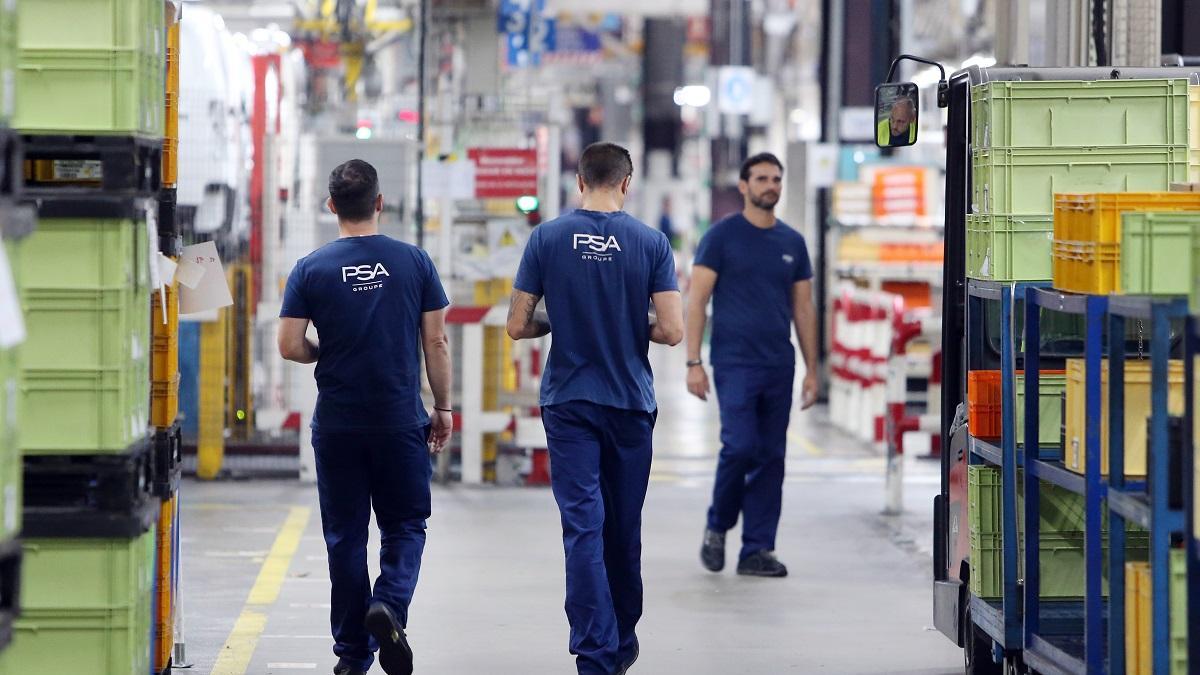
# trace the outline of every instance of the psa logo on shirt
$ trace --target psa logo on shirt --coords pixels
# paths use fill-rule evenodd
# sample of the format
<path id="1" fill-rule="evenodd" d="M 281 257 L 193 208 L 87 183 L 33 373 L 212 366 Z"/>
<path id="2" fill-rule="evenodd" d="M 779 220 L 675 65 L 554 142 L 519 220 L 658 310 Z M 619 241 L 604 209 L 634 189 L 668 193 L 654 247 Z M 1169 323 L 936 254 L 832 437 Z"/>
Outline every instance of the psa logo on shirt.
<path id="1" fill-rule="evenodd" d="M 607 237 L 583 233 L 575 233 L 573 237 L 573 248 L 577 251 L 584 249 L 581 259 L 602 262 L 611 262 L 613 258 L 613 252 L 623 252 L 615 236 Z"/>
<path id="2" fill-rule="evenodd" d="M 343 283 L 354 281 L 351 288 L 354 292 L 374 290 L 383 287 L 382 280 L 377 280 L 378 277 L 384 276 L 391 277 L 381 262 L 373 265 L 342 266 Z"/>

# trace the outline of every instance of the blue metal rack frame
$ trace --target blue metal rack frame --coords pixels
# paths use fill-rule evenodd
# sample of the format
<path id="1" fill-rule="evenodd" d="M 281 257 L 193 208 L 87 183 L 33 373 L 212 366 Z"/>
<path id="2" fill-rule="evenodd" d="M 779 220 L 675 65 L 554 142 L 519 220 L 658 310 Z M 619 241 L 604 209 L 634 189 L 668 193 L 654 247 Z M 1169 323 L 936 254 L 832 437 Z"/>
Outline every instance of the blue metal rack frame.
<path id="1" fill-rule="evenodd" d="M 1036 459 L 1027 463 L 1025 488 L 1025 603 L 1024 638 L 1026 663 L 1042 673 L 1103 673 L 1105 652 L 1103 623 L 1105 618 L 1100 576 L 1102 549 L 1100 508 L 1104 490 L 1100 475 L 1100 439 L 1099 428 L 1101 359 L 1104 351 L 1103 319 L 1108 307 L 1108 297 L 1067 294 L 1047 289 L 1036 289 L 1026 296 L 1025 337 L 1025 438 L 1027 444 L 1039 438 L 1040 321 L 1042 309 L 1085 317 L 1086 405 L 1087 415 L 1085 452 L 1087 467 L 1084 477 L 1069 471 L 1057 460 Z M 1046 481 L 1085 496 L 1085 594 L 1082 611 L 1082 635 L 1050 634 L 1041 629 L 1039 504 L 1040 481 Z"/>
<path id="2" fill-rule="evenodd" d="M 968 443 L 973 460 L 981 460 L 1001 468 L 1003 562 L 1003 594 L 1000 604 L 972 597 L 971 608 L 975 622 L 1007 652 L 1019 651 L 1023 645 L 1021 629 L 1022 617 L 1017 568 L 1017 548 L 1011 545 L 1018 538 L 1016 501 L 1018 455 L 1015 426 L 1015 351 L 1013 323 L 1015 303 L 1026 299 L 1032 289 L 1045 286 L 1045 282 L 1028 282 L 1008 283 L 968 280 L 968 324 L 980 332 L 983 313 L 981 302 L 1000 302 L 1002 407 L 1001 422 L 1001 441 L 999 446 L 974 438 Z"/>
<path id="3" fill-rule="evenodd" d="M 1153 673 L 1170 672 L 1170 547 L 1172 534 L 1183 532 L 1184 520 L 1182 510 L 1171 509 L 1168 501 L 1169 467 L 1169 369 L 1171 320 L 1187 317 L 1187 300 L 1152 300 L 1147 298 L 1114 296 L 1110 301 L 1110 336 L 1125 336 L 1127 319 L 1149 320 L 1151 324 L 1151 400 L 1150 433 L 1147 445 L 1148 488 L 1138 490 L 1127 485 L 1125 477 L 1124 415 L 1109 412 L 1109 510 L 1110 522 L 1109 579 L 1110 597 L 1109 654 L 1111 675 L 1123 675 L 1125 671 L 1125 560 L 1126 520 L 1133 520 L 1149 528 L 1152 587 L 1152 651 Z M 1113 349 L 1110 358 L 1110 411 L 1124 410 L 1125 349 Z"/>

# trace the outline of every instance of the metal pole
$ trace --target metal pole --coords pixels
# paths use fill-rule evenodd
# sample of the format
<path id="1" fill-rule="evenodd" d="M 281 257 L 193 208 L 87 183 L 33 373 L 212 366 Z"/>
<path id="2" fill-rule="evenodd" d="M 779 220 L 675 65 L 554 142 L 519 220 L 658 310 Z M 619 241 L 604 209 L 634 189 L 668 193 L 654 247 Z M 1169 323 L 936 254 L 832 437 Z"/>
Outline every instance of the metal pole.
<path id="1" fill-rule="evenodd" d="M 418 37 L 419 42 L 418 57 L 418 149 L 416 180 L 416 196 L 414 214 L 416 225 L 416 246 L 423 248 L 425 235 L 423 198 L 424 194 L 424 185 L 422 167 L 426 152 L 426 114 L 426 74 L 428 15 L 430 8 L 429 0 L 420 0 L 420 13 Z"/>

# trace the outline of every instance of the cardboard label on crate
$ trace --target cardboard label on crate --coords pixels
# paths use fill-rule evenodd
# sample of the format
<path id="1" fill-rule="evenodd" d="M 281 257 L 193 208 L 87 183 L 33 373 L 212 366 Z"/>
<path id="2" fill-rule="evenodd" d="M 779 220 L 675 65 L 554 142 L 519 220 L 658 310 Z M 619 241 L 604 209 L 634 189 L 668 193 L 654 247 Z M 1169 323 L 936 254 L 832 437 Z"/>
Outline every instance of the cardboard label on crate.
<path id="1" fill-rule="evenodd" d="M 101 160 L 54 160 L 52 166 L 52 181 L 88 181 L 101 180 L 103 176 L 103 168 Z"/>
<path id="2" fill-rule="evenodd" d="M 199 276 L 193 286 L 184 285 L 180 290 L 180 315 L 191 314 L 233 305 L 233 301 L 222 265 L 214 242 L 210 241 L 185 247 L 182 252 L 177 277 L 194 278 L 197 273 L 195 268 L 199 268 Z"/>
<path id="3" fill-rule="evenodd" d="M 0 348 L 9 348 L 23 342 L 26 336 L 26 331 L 19 300 L 5 247 L 0 246 Z"/>

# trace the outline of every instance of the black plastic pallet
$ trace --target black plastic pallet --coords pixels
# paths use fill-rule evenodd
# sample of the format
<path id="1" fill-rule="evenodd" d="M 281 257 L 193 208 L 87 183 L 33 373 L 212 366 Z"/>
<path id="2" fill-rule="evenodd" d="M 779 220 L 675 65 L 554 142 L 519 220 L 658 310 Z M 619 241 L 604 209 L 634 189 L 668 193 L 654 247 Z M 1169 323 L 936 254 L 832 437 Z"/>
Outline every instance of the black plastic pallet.
<path id="1" fill-rule="evenodd" d="M 21 567 L 23 552 L 19 541 L 14 538 L 0 544 L 0 651 L 11 643 L 13 635 L 13 625 L 20 613 L 20 589 Z"/>
<path id="2" fill-rule="evenodd" d="M 182 475 L 182 435 L 180 426 L 178 422 L 171 427 L 156 431 L 153 443 L 153 463 L 154 467 L 151 494 L 161 499 L 168 499 L 178 490 Z"/>
<path id="3" fill-rule="evenodd" d="M 135 538 L 147 532 L 160 518 L 161 501 L 151 498 L 129 512 L 114 512 L 62 507 L 25 508 L 23 515 L 22 538 Z"/>
<path id="4" fill-rule="evenodd" d="M 160 192 L 158 198 L 158 230 L 160 250 L 163 254 L 169 257 L 177 257 L 181 255 L 182 243 L 180 224 L 177 211 L 177 190 L 173 188 L 163 188 Z"/>
<path id="5" fill-rule="evenodd" d="M 23 170 L 24 182 L 23 197 L 86 198 L 102 195 L 142 196 L 149 197 L 156 196 L 161 186 L 162 140 L 125 136 L 27 135 L 21 137 L 25 168 L 32 168 L 32 162 L 39 160 L 78 160 L 100 162 L 101 178 L 97 185 L 77 185 L 38 181 L 31 171 Z"/>
<path id="6" fill-rule="evenodd" d="M 154 466 L 152 450 L 152 438 L 148 437 L 121 454 L 109 455 L 27 456 L 24 460 L 24 504 L 26 516 L 34 509 L 79 510 L 129 514 L 151 499 L 151 490 L 154 478 Z"/>
<path id="7" fill-rule="evenodd" d="M 26 201 L 36 206 L 38 218 L 85 218 L 126 219 L 142 222 L 158 209 L 154 200 L 146 197 L 141 197 L 94 195 L 73 198 L 58 196 L 48 196 L 32 199 L 27 195 Z"/>

